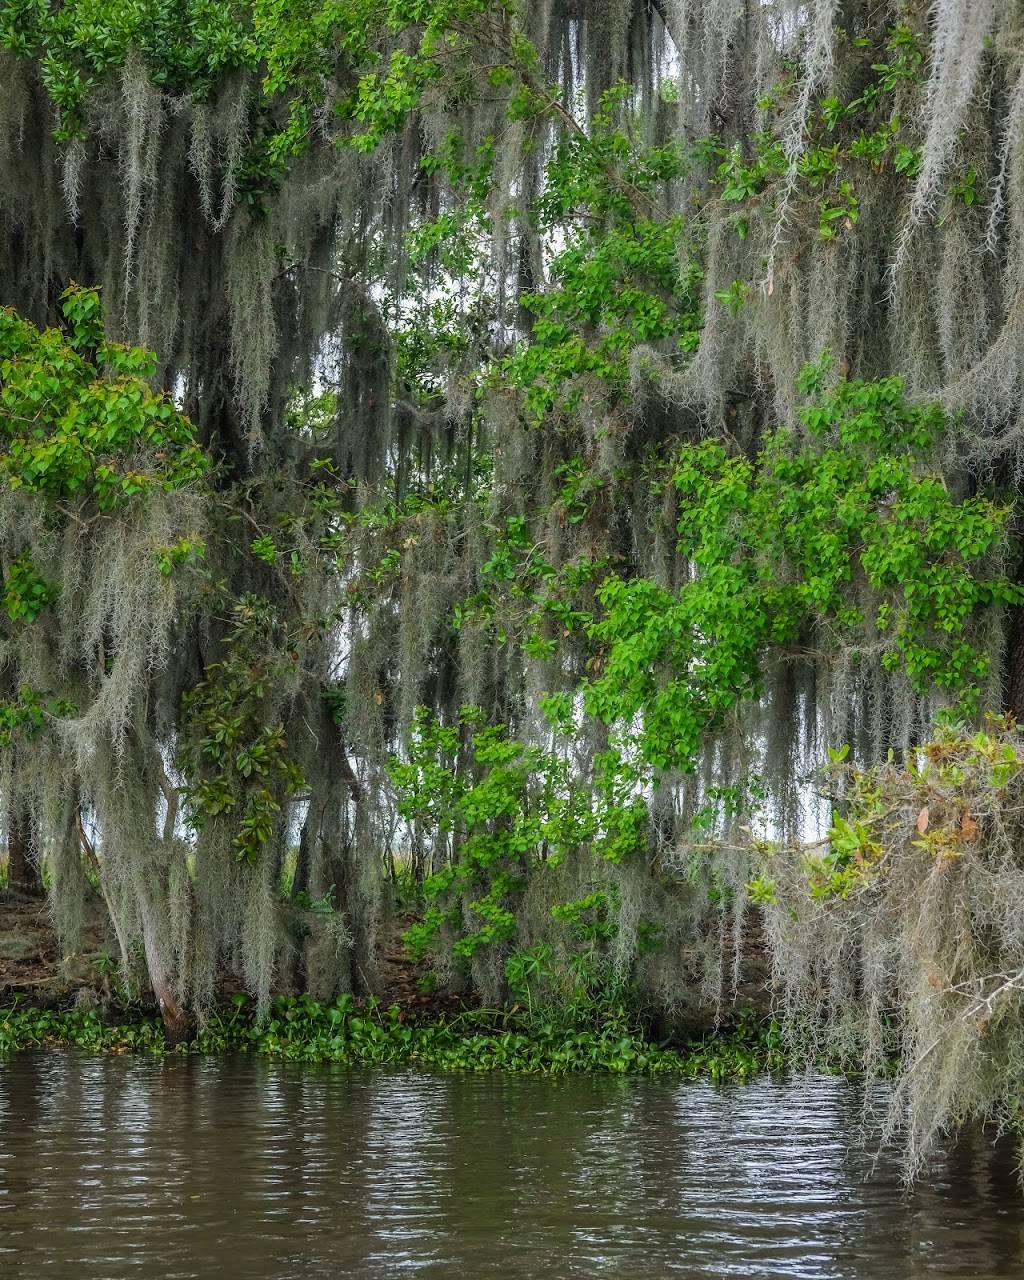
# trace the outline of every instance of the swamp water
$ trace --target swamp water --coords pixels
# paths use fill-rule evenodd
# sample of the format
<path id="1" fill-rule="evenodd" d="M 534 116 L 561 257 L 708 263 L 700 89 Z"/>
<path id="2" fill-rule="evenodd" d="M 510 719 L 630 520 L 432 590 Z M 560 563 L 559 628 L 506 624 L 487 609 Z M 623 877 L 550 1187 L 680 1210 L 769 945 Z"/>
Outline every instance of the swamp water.
<path id="1" fill-rule="evenodd" d="M 336 1277 L 545 1278 L 784 1277 L 788 1280 L 1024 1277 L 1024 1210 L 1010 1153 L 971 1138 L 933 1162 L 920 1188 L 904 1193 L 895 1163 L 883 1157 L 867 1182 L 870 1159 L 859 1144 L 860 1094 L 838 1079 L 716 1087 L 698 1083 L 580 1077 L 561 1079 L 367 1072 L 235 1058 L 159 1059 L 92 1057 L 69 1053 L 30 1053 L 0 1061 L 0 1278 L 68 1280 L 235 1280 L 331 1280 Z"/>

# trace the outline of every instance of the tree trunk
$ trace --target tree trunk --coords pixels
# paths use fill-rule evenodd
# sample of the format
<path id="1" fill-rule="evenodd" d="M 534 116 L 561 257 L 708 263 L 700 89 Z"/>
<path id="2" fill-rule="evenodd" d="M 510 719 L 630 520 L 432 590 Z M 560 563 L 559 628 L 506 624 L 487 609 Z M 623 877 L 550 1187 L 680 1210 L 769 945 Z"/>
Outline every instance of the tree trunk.
<path id="1" fill-rule="evenodd" d="M 166 1043 L 171 1047 L 188 1042 L 192 1036 L 192 1028 L 191 1021 L 178 1002 L 166 982 L 158 978 L 153 980 L 154 990 L 156 994 L 163 1022 Z"/>
<path id="2" fill-rule="evenodd" d="M 18 813 L 10 818 L 8 834 L 8 888 L 10 892 L 29 897 L 40 897 L 44 893 L 38 860 L 31 835 L 31 828 L 25 813 Z"/>
<path id="3" fill-rule="evenodd" d="M 1015 606 L 1010 612 L 1007 630 L 1007 642 L 1004 681 L 1004 708 L 1020 722 L 1024 722 L 1024 607 Z"/>
<path id="4" fill-rule="evenodd" d="M 143 942 L 148 974 L 162 1017 L 167 1044 L 172 1047 L 188 1041 L 191 1037 L 192 1028 L 190 1020 L 174 993 L 169 982 L 157 939 L 150 902 L 143 902 Z"/>

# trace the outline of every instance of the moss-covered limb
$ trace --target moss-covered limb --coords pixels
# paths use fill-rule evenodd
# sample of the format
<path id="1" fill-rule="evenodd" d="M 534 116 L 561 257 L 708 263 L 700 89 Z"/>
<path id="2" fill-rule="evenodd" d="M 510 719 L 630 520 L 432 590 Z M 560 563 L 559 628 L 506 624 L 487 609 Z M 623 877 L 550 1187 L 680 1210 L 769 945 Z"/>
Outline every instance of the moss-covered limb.
<path id="1" fill-rule="evenodd" d="M 756 888 L 764 910 L 783 1022 L 813 1036 L 822 1052 L 853 1050 L 870 1069 L 893 1057 L 900 1063 L 889 1116 L 889 1134 L 901 1136 L 911 1174 L 919 1170 L 937 1134 L 968 1121 L 1014 1124 L 1018 1115 L 1024 1040 L 1024 944 L 1020 924 L 1024 892 L 1024 737 L 1012 717 L 993 717 L 977 732 L 950 725 L 907 756 L 863 770 L 835 752 L 828 789 L 835 808 L 828 838 L 815 846 L 786 849 L 764 844 L 759 853 L 760 875 Z"/>
<path id="2" fill-rule="evenodd" d="M 568 1025 L 496 1010 L 470 1010 L 451 1018 L 416 1020 L 394 1006 L 386 1008 L 372 999 L 360 1004 L 346 996 L 326 1004 L 303 998 L 274 1000 L 266 1018 L 258 1021 L 244 1002 L 216 1010 L 190 1043 L 169 1049 L 160 1021 L 142 1016 L 109 1023 L 90 1010 L 42 1010 L 19 1004 L 0 1010 L 0 1054 L 35 1048 L 73 1047 L 96 1052 L 250 1053 L 305 1062 L 331 1061 L 352 1065 L 412 1066 L 445 1070 L 498 1070 L 544 1074 L 591 1072 L 680 1075 L 688 1078 L 743 1079 L 761 1072 L 782 1070 L 786 1064 L 777 1025 L 751 1016 L 742 1017 L 735 1028 L 677 1048 L 652 1043 L 627 1024 L 614 1022 L 602 1028 Z"/>

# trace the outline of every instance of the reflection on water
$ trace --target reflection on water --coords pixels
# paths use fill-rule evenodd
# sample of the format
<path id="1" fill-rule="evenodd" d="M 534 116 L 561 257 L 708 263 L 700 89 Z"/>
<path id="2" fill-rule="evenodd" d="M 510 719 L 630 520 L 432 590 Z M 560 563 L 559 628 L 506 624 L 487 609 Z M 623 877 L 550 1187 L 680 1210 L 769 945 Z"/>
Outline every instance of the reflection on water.
<path id="1" fill-rule="evenodd" d="M 859 1099 L 855 1088 L 834 1079 L 782 1084 L 765 1081 L 725 1089 L 659 1081 L 365 1073 L 243 1059 L 145 1060 L 54 1053 L 0 1060 L 0 1277 L 111 1280 L 123 1277 L 272 1280 L 398 1277 L 659 1277 L 830 1278 L 1024 1277 L 1024 1219 L 1011 1156 L 974 1139 L 934 1163 L 923 1186 L 904 1194 L 894 1165 L 882 1161 L 868 1182 L 869 1159 L 858 1148 Z"/>

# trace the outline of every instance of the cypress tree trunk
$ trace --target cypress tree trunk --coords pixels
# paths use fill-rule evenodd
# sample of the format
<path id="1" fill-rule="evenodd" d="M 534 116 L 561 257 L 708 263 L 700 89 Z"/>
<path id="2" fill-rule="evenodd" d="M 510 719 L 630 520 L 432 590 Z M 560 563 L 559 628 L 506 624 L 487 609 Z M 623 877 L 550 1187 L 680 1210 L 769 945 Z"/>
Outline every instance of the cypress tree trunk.
<path id="1" fill-rule="evenodd" d="M 8 834 L 8 886 L 9 892 L 30 897 L 42 897 L 43 889 L 39 864 L 33 844 L 30 826 L 24 814 L 20 813 L 11 817 Z"/>
<path id="2" fill-rule="evenodd" d="M 151 985 L 162 1017 L 167 1044 L 172 1046 L 189 1041 L 192 1033 L 191 1021 L 171 987 L 165 964 L 156 939 L 151 907 L 146 903 L 143 924 L 143 937 L 146 962 Z"/>
<path id="3" fill-rule="evenodd" d="M 1004 710 L 1010 713 L 1020 722 L 1024 722 L 1024 606 L 1014 606 L 1009 613 L 1006 635 L 1006 649 L 1004 671 Z"/>

